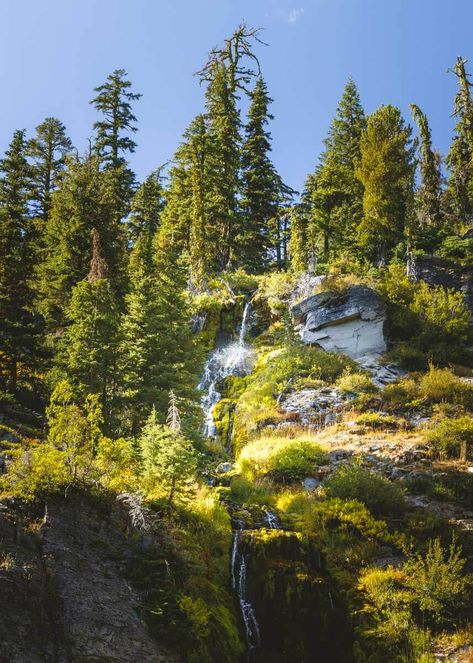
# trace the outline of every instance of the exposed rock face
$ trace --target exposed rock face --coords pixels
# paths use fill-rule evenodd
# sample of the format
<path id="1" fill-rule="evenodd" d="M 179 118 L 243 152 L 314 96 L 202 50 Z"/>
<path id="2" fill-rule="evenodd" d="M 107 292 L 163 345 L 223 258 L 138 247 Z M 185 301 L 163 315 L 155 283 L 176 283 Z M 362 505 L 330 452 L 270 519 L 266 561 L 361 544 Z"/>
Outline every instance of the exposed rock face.
<path id="1" fill-rule="evenodd" d="M 463 266 L 452 260 L 436 256 L 424 255 L 422 256 L 417 256 L 410 274 L 414 280 L 424 280 L 429 286 L 441 286 L 445 288 L 457 290 L 464 293 L 466 303 L 470 310 L 473 311 L 473 269 Z"/>
<path id="2" fill-rule="evenodd" d="M 315 295 L 304 300 L 292 308 L 293 317 L 299 323 L 302 340 L 307 344 L 316 344 L 328 351 L 344 353 L 353 358 L 358 358 L 368 354 L 380 354 L 386 351 L 386 341 L 384 333 L 386 314 L 384 303 L 375 291 L 365 286 L 355 286 L 342 293 L 326 292 Z"/>
<path id="3" fill-rule="evenodd" d="M 1 560 L 0 569 L 0 594 L 2 598 L 0 609 L 0 661 L 6 663 L 94 663 L 100 662 L 127 663 L 142 661 L 153 663 L 174 663 L 178 660 L 152 638 L 140 614 L 144 599 L 127 579 L 125 571 L 126 562 L 139 544 L 136 537 L 126 537 L 127 512 L 120 504 L 111 509 L 74 495 L 74 500 L 59 500 L 50 504 L 47 523 L 37 530 L 23 512 L 4 508 L 0 521 Z"/>

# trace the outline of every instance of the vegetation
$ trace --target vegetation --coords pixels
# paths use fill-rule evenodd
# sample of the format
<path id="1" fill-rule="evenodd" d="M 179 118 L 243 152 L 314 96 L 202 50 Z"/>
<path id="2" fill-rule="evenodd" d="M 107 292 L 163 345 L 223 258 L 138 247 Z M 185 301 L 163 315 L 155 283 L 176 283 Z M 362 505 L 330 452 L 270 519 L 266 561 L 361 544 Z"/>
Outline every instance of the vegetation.
<path id="1" fill-rule="evenodd" d="M 403 495 L 399 487 L 382 476 L 355 464 L 343 466 L 331 475 L 324 483 L 324 489 L 328 497 L 336 497 L 348 500 L 357 500 L 365 504 L 374 514 L 384 515 L 402 512 L 404 504 Z"/>
<path id="2" fill-rule="evenodd" d="M 123 68 L 115 70 L 95 90 L 91 104 L 97 113 L 88 154 L 77 154 L 60 119 L 47 117 L 31 135 L 17 129 L 0 163 L 0 392 L 1 494 L 6 510 L 33 512 L 44 502 L 82 498 L 128 508 L 133 549 L 120 566 L 144 597 L 142 613 L 153 635 L 190 663 L 235 662 L 245 655 L 245 634 L 239 608 L 255 607 L 265 641 L 247 653 L 255 663 L 315 660 L 433 662 L 441 643 L 464 639 L 471 630 L 473 600 L 470 573 L 473 543 L 454 508 L 472 509 L 473 478 L 465 463 L 473 458 L 473 386 L 463 377 L 471 377 L 471 306 L 465 293 L 473 252 L 471 225 L 473 206 L 473 108 L 466 60 L 459 58 L 452 69 L 458 84 L 455 135 L 445 164 L 436 150 L 427 116 L 416 104 L 411 105 L 419 140 L 396 107 L 385 104 L 366 117 L 354 80 L 348 81 L 325 140 L 323 150 L 300 198 L 284 183 L 271 158 L 271 97 L 258 57 L 260 32 L 243 23 L 210 56 L 197 75 L 203 90 L 202 108 L 190 123 L 172 160 L 138 182 L 127 159 L 137 148 L 135 106 L 140 98 Z M 382 388 L 352 358 L 303 344 L 291 316 L 291 306 L 324 289 L 342 292 L 359 283 L 377 289 L 387 305 L 388 362 L 396 362 L 411 373 Z M 248 366 L 230 358 L 211 384 L 215 436 L 204 437 L 199 379 L 210 351 L 224 345 L 245 353 L 250 345 Z M 415 265 L 427 255 L 447 269 L 446 286 L 424 279 Z M 237 335 L 246 304 L 252 309 L 245 339 Z M 423 495 L 435 508 L 414 507 L 406 493 Z M 384 459 L 372 454 L 379 441 L 393 443 Z M 414 437 L 424 458 L 410 468 Z M 392 473 L 390 452 L 403 457 L 401 471 Z M 7 571 L 12 559 L 1 553 L 0 566 Z"/>

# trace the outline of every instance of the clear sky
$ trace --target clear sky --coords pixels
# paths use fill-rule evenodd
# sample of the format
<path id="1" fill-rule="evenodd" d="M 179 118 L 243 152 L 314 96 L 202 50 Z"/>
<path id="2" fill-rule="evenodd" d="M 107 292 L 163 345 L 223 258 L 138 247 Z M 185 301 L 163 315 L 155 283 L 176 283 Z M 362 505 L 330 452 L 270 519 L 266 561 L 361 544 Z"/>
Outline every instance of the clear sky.
<path id="1" fill-rule="evenodd" d="M 203 93 L 192 73 L 203 64 L 208 50 L 222 41 L 243 18 L 252 26 L 265 27 L 263 38 L 270 46 L 257 49 L 273 100 L 273 159 L 288 184 L 300 190 L 307 173 L 312 170 L 347 77 L 351 74 L 358 85 L 364 107 L 369 113 L 382 103 L 399 104 L 405 116 L 409 116 L 409 102 L 415 102 L 429 115 L 435 143 L 443 153 L 448 149 L 453 123 L 451 115 L 455 85 L 454 76 L 445 72 L 459 54 L 470 58 L 473 72 L 473 0 L 0 0 L 0 61 L 3 99 L 0 105 L 0 150 L 6 147 L 15 128 L 26 128 L 29 134 L 45 116 L 58 116 L 66 125 L 73 142 L 81 150 L 85 149 L 95 115 L 88 103 L 94 89 L 115 68 L 126 68 L 136 91 L 144 94 L 134 108 L 139 121 L 138 148 L 131 161 L 140 179 L 172 156 L 183 131 L 195 113 L 202 109 Z"/>

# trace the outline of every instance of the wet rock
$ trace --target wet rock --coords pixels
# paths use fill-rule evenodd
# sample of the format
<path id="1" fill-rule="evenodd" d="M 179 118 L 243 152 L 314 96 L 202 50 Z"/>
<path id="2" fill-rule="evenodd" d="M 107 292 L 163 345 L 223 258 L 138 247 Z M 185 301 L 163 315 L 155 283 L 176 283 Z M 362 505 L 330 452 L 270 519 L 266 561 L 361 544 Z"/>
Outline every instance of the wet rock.
<path id="1" fill-rule="evenodd" d="M 22 512 L 0 515 L 0 534 L 3 550 L 14 560 L 9 568 L 0 572 L 0 637 L 1 647 L 0 660 L 15 663 L 29 663 L 81 661 L 112 661 L 116 663 L 128 663 L 132 661 L 149 661 L 155 663 L 174 663 L 179 660 L 153 639 L 144 620 L 140 615 L 144 612 L 145 598 L 130 582 L 126 574 L 126 559 L 154 545 L 151 536 L 135 537 L 127 536 L 128 513 L 122 505 L 99 504 L 75 495 L 73 500 L 54 500 L 48 504 L 48 520 L 36 536 L 21 529 Z M 8 659 L 1 656 L 8 651 Z"/>

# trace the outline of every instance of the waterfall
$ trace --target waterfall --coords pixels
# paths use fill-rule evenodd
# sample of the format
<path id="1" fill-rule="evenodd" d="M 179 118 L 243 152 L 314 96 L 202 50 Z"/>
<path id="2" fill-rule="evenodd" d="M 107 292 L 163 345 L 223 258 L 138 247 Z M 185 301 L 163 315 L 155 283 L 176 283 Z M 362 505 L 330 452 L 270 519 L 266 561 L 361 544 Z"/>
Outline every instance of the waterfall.
<path id="1" fill-rule="evenodd" d="M 211 355 L 206 363 L 201 381 L 198 387 L 203 393 L 201 404 L 204 414 L 204 436 L 208 438 L 215 437 L 216 431 L 212 414 L 214 406 L 221 400 L 222 396 L 217 387 L 224 378 L 234 375 L 244 376 L 251 372 L 253 363 L 253 351 L 245 342 L 251 305 L 248 300 L 245 305 L 237 342 L 233 342 L 221 348 L 216 349 Z"/>
<path id="2" fill-rule="evenodd" d="M 253 367 L 254 352 L 245 342 L 252 303 L 248 300 L 245 304 L 237 341 L 215 350 L 209 358 L 205 366 L 199 388 L 203 393 L 201 404 L 204 414 L 204 435 L 209 438 L 215 437 L 216 430 L 213 418 L 213 410 L 216 404 L 221 400 L 222 396 L 217 387 L 228 376 L 244 376 L 250 373 Z M 234 528 L 231 556 L 231 582 L 233 590 L 237 593 L 243 622 L 248 650 L 252 650 L 261 646 L 261 637 L 259 627 L 254 608 L 248 598 L 247 591 L 247 557 L 241 550 L 241 545 L 244 527 L 244 522 L 237 520 Z M 278 529 L 280 525 L 276 515 L 266 509 L 263 513 L 265 521 L 269 529 Z"/>
<path id="3" fill-rule="evenodd" d="M 281 529 L 281 526 L 278 518 L 276 514 L 268 510 L 264 510 L 265 519 L 269 529 Z"/>
<path id="4" fill-rule="evenodd" d="M 259 627 L 253 607 L 246 597 L 246 559 L 244 555 L 241 556 L 239 575 L 238 592 L 240 602 L 241 612 L 244 624 L 248 648 L 253 649 L 259 647 L 261 644 L 261 640 Z"/>

